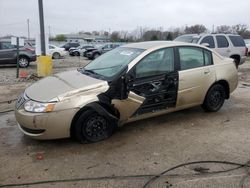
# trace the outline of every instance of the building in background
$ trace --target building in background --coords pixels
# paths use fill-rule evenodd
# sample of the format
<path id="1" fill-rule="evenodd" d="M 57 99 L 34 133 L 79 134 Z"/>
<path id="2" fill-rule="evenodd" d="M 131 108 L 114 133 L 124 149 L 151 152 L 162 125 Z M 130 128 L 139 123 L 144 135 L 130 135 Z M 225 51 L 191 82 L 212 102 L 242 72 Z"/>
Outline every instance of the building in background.
<path id="1" fill-rule="evenodd" d="M 99 36 L 84 34 L 64 34 L 65 37 L 67 42 L 77 42 L 81 43 L 90 42 L 98 42 L 96 43 L 110 42 L 110 38 L 107 36 Z"/>

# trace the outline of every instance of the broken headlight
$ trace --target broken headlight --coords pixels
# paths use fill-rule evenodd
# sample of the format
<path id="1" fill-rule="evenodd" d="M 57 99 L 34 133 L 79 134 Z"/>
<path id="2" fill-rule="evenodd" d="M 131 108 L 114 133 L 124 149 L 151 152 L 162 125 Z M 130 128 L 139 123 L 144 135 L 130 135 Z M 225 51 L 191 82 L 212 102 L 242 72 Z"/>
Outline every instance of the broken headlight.
<path id="1" fill-rule="evenodd" d="M 49 112 L 53 111 L 55 104 L 56 103 L 41 103 L 30 100 L 28 101 L 24 104 L 24 109 L 29 112 L 37 112 L 35 113 Z"/>

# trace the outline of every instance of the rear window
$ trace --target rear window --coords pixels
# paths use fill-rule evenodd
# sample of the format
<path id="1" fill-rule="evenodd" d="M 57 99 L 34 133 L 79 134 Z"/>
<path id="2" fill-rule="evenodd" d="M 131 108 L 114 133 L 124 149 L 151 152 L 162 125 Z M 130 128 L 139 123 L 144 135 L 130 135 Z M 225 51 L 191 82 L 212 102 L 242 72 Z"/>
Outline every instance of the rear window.
<path id="1" fill-rule="evenodd" d="M 235 47 L 244 47 L 245 45 L 245 43 L 242 37 L 240 36 L 229 36 L 230 39 Z"/>

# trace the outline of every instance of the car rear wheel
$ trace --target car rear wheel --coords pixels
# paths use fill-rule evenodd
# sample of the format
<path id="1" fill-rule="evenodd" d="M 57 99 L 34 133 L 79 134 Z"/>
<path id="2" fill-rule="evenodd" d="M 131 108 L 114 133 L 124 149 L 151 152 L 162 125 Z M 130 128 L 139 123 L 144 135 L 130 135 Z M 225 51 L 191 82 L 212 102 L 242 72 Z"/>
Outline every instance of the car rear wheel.
<path id="1" fill-rule="evenodd" d="M 21 57 L 23 56 L 19 57 L 19 67 L 24 68 L 28 67 L 29 65 L 29 59 L 26 57 Z"/>
<path id="2" fill-rule="evenodd" d="M 58 52 L 54 52 L 56 53 L 53 53 L 52 58 L 55 59 L 59 59 L 60 58 L 60 54 Z"/>
<path id="3" fill-rule="evenodd" d="M 90 142 L 96 142 L 109 138 L 113 133 L 116 127 L 116 125 L 105 117 L 92 110 L 87 110 L 82 113 L 77 121 L 75 125 L 75 130 L 74 134 L 77 140 L 84 144 L 85 141 Z"/>
<path id="4" fill-rule="evenodd" d="M 225 100 L 226 94 L 225 89 L 222 85 L 218 84 L 216 84 L 211 87 L 207 93 L 206 97 L 202 105 L 202 107 L 205 111 L 210 112 L 215 112 L 219 110 L 223 105 Z"/>

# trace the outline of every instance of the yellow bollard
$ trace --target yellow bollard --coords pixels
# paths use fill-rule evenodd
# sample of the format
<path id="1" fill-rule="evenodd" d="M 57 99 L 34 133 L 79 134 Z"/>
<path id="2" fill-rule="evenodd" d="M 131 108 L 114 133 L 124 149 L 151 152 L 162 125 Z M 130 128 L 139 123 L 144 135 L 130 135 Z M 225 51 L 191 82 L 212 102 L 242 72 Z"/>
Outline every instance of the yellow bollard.
<path id="1" fill-rule="evenodd" d="M 50 56 L 39 56 L 37 59 L 37 73 L 38 77 L 44 77 L 48 76 L 52 74 L 52 57 Z"/>

